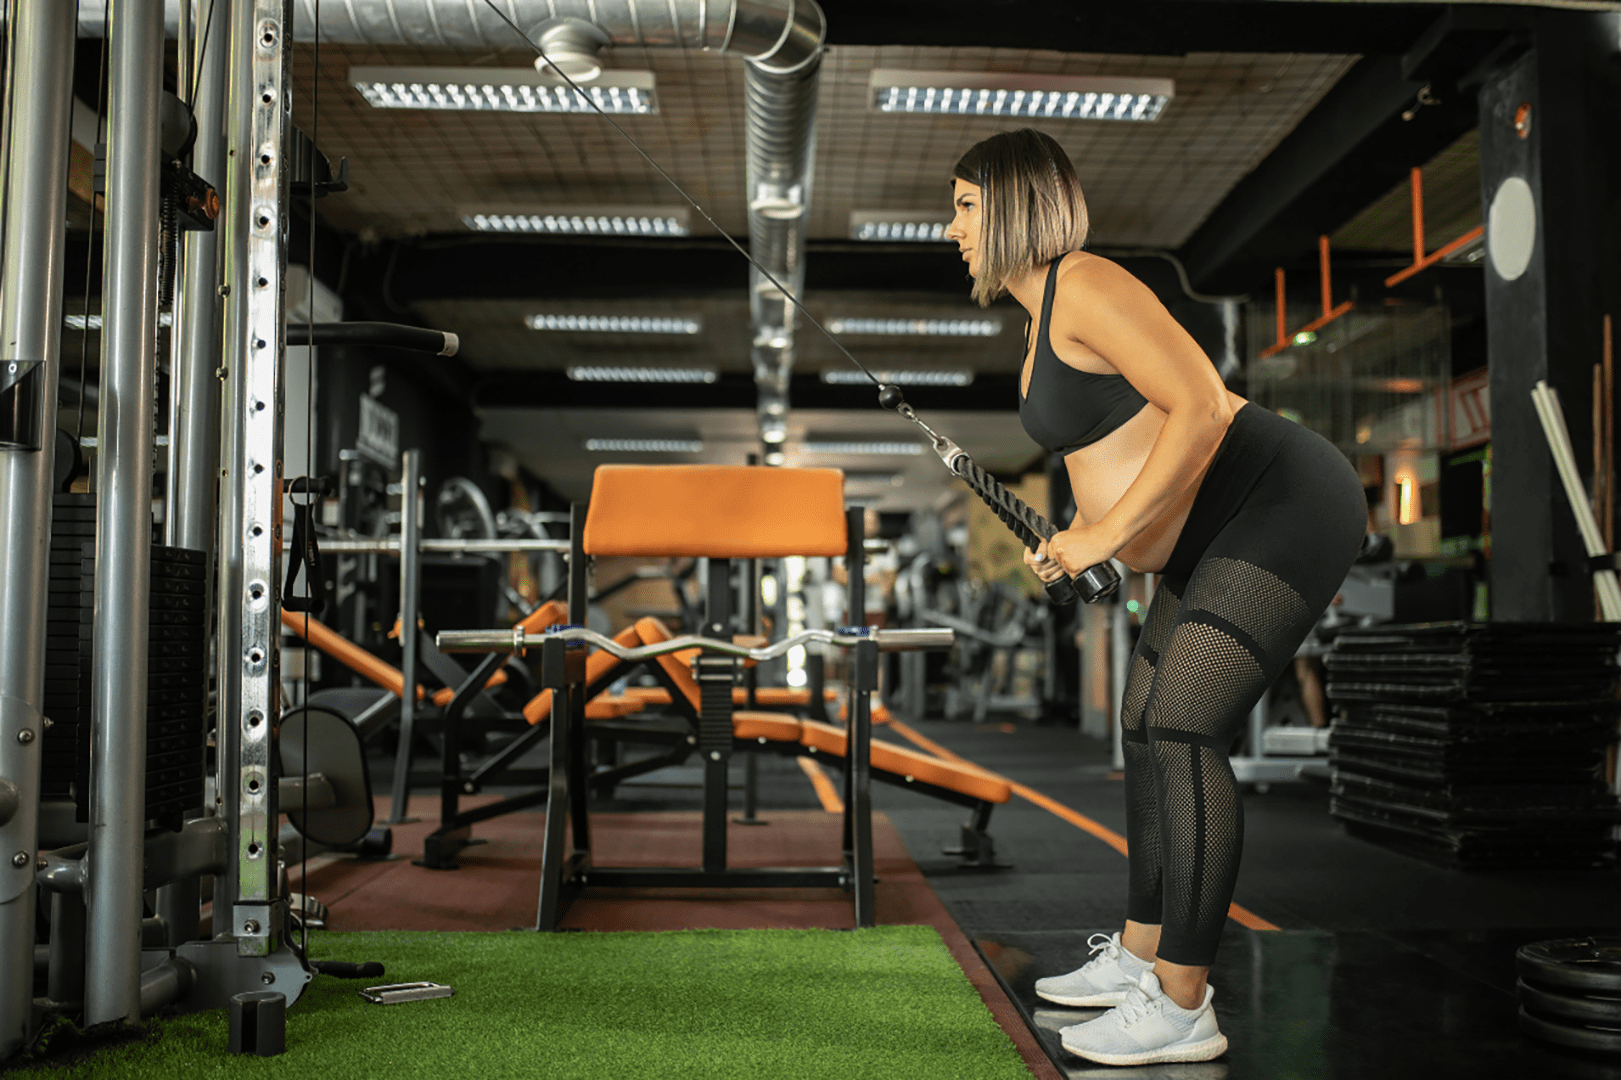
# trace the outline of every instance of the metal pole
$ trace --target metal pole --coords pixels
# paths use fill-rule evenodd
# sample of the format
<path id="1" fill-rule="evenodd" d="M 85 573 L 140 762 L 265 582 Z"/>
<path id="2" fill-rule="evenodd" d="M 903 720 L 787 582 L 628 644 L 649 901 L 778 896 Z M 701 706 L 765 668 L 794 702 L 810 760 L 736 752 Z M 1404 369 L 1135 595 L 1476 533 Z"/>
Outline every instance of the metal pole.
<path id="1" fill-rule="evenodd" d="M 223 220 L 214 231 L 185 231 L 182 277 L 173 324 L 174 349 L 170 404 L 170 438 L 167 483 L 166 541 L 169 545 L 208 551 L 213 545 L 215 492 L 219 453 L 219 380 L 217 374 L 221 330 L 220 275 L 216 257 Z M 219 190 L 225 191 L 224 115 L 231 0 L 210 0 L 214 7 L 206 39 L 199 35 L 196 45 L 200 63 L 196 100 L 193 104 L 199 133 L 193 153 L 193 171 Z"/>
<path id="2" fill-rule="evenodd" d="M 95 974 L 85 985 L 85 1025 L 140 1020 L 140 968 L 145 805 L 152 461 L 154 439 L 157 320 L 157 277 L 161 76 L 164 26 L 162 0 L 116 0 L 111 12 L 103 351 L 98 417 L 97 520 L 91 684 L 92 739 L 89 849 L 87 857 L 87 968 Z"/>
<path id="3" fill-rule="evenodd" d="M 0 629 L 0 775 L 19 790 L 19 808 L 0 829 L 0 1062 L 12 1057 L 26 1041 L 31 1027 L 35 909 L 35 880 L 45 647 L 46 591 L 54 438 L 46 438 L 38 451 L 0 450 Z M 6 65 L 12 92 L 4 107 L 15 120 L 9 131 L 21 152 L 9 153 L 3 193 L 4 277 L 0 292 L 0 339 L 6 360 L 38 360 L 32 379 L 43 416 L 54 419 L 56 411 L 71 84 L 75 30 L 72 5 L 52 0 L 19 0 L 11 29 Z"/>
<path id="4" fill-rule="evenodd" d="M 284 290 L 289 174 L 286 160 L 291 13 L 288 0 L 243 0 L 233 8 L 227 107 L 229 172 L 220 249 L 226 253 L 222 291 L 226 298 L 222 347 L 226 384 L 222 415 L 217 734 L 221 812 L 229 822 L 231 852 L 222 893 L 216 890 L 214 932 L 233 935 L 240 957 L 268 957 L 280 950 L 285 910 L 275 904 L 277 787 L 273 780 L 274 734 L 280 715 L 278 582 L 282 537 L 282 373 L 285 349 Z"/>
<path id="5" fill-rule="evenodd" d="M 217 373 L 221 325 L 216 230 L 183 232 L 183 259 L 173 323 L 169 415 L 170 440 L 166 475 L 165 542 L 172 546 L 207 551 L 214 549 L 215 493 L 219 462 L 219 383 Z M 223 122 L 231 0 L 210 0 L 214 7 L 205 41 L 200 24 L 194 48 L 199 62 L 196 99 L 192 103 L 199 128 L 193 155 L 194 172 L 223 190 L 225 152 Z M 194 877 L 159 889 L 158 914 L 165 919 L 171 946 L 198 936 L 200 884 Z M 183 40 L 179 81 L 184 96 L 191 83 Z M 192 0 L 182 0 L 182 29 Z"/>
<path id="6" fill-rule="evenodd" d="M 413 820 L 406 815 L 409 792 L 409 776 L 414 735 L 415 688 L 416 684 L 419 570 L 421 451 L 413 448 L 402 454 L 401 501 L 400 618 L 401 667 L 406 691 L 402 696 L 399 724 L 400 738 L 392 785 L 391 823 L 402 823 Z"/>

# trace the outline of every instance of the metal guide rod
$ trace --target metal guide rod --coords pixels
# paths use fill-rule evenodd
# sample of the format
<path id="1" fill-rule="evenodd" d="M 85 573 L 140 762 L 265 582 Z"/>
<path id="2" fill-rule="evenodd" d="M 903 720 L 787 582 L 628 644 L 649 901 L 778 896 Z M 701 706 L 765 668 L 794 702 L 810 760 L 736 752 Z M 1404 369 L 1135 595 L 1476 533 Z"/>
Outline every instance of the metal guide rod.
<path id="1" fill-rule="evenodd" d="M 420 538 L 416 549 L 422 553 L 467 554 L 481 553 L 556 552 L 566 555 L 570 549 L 570 541 L 560 539 L 534 539 L 522 538 L 500 539 Z M 357 538 L 319 539 L 319 546 L 322 554 L 381 554 L 396 555 L 402 550 L 399 537 Z M 887 541 L 868 540 L 865 544 L 866 550 L 887 550 L 890 545 Z M 291 551 L 291 541 L 283 541 L 283 552 Z"/>
<path id="2" fill-rule="evenodd" d="M 216 259 L 221 229 L 184 231 L 181 279 L 176 296 L 169 409 L 170 429 L 167 476 L 165 534 L 168 545 L 212 551 L 215 525 L 215 494 L 219 452 L 220 381 L 217 372 L 221 327 L 220 268 Z M 196 26 L 197 92 L 193 105 L 198 133 L 193 154 L 193 172 L 223 192 L 225 188 L 224 116 L 231 0 L 205 0 L 214 10 Z"/>
<path id="3" fill-rule="evenodd" d="M 33 991 L 33 945 L 35 938 L 35 863 L 41 759 L 46 607 L 46 573 L 55 442 L 47 437 L 38 451 L 0 450 L 0 629 L 0 776 L 17 790 L 17 807 L 0 829 L 0 1062 L 18 1053 L 30 1034 Z M 0 287 L 0 359 L 39 362 L 34 378 L 43 416 L 55 418 L 62 300 L 61 267 L 64 253 L 65 198 L 69 157 L 68 133 L 75 31 L 71 5 L 52 0 L 21 0 L 16 4 L 5 67 L 11 78 L 11 151 L 3 188 L 4 277 Z"/>
<path id="4" fill-rule="evenodd" d="M 622 660 L 638 661 L 694 648 L 762 662 L 785 656 L 793 648 L 817 644 L 849 649 L 866 640 L 874 640 L 880 652 L 946 649 L 953 645 L 954 630 L 938 628 L 879 629 L 856 633 L 815 629 L 803 631 L 764 647 L 748 647 L 724 639 L 695 635 L 684 635 L 651 645 L 628 647 L 600 634 L 581 627 L 570 627 L 554 631 L 528 634 L 520 626 L 509 630 L 440 631 L 435 642 L 446 653 L 512 651 L 520 654 L 550 638 L 586 642 Z"/>
<path id="5" fill-rule="evenodd" d="M 273 781 L 273 735 L 280 713 L 278 582 L 282 539 L 281 461 L 287 219 L 291 9 L 287 0 L 243 0 L 232 10 L 228 118 L 229 171 L 222 248 L 226 251 L 225 398 L 222 409 L 222 443 L 218 745 L 222 807 L 231 825 L 231 850 L 225 896 L 216 898 L 215 932 L 234 935 L 239 956 L 269 956 L 280 948 L 281 921 L 275 909 L 277 789 Z"/>
<path id="6" fill-rule="evenodd" d="M 416 685 L 418 600 L 419 584 L 421 452 L 415 448 L 402 453 L 401 502 L 400 623 L 401 669 L 405 687 Z M 406 813 L 409 791 L 409 772 L 414 729 L 415 696 L 405 693 L 401 698 L 399 721 L 399 743 L 391 789 L 390 823 L 402 823 L 408 820 Z"/>
<path id="7" fill-rule="evenodd" d="M 121 0 L 111 10 L 103 354 L 98 415 L 97 520 L 91 684 L 90 848 L 87 857 L 87 968 L 84 1025 L 140 1020 L 140 955 L 144 838 L 150 582 L 152 452 L 154 440 L 157 321 L 157 274 L 163 12 L 162 0 Z"/>
<path id="8" fill-rule="evenodd" d="M 471 554 L 476 553 L 549 552 L 568 552 L 570 545 L 568 540 L 512 539 L 419 539 L 415 549 L 421 553 Z M 398 537 L 371 539 L 319 539 L 319 547 L 322 554 L 398 554 L 402 547 Z M 292 550 L 290 540 L 283 543 L 283 552 Z"/>

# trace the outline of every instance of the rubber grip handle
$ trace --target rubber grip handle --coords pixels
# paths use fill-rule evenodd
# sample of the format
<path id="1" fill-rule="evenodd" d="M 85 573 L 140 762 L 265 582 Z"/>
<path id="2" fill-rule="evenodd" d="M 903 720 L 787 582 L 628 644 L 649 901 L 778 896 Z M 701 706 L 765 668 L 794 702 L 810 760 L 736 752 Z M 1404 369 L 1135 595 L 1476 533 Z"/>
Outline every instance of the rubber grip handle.
<path id="1" fill-rule="evenodd" d="M 1120 576 L 1109 563 L 1103 563 L 1084 571 L 1073 578 L 1063 577 L 1044 585 L 1049 601 L 1055 605 L 1066 606 L 1080 600 L 1091 604 L 1114 594 L 1120 582 Z"/>
<path id="2" fill-rule="evenodd" d="M 310 962 L 310 967 L 318 974 L 344 979 L 371 979 L 384 977 L 385 972 L 383 964 L 379 962 L 349 963 L 351 962 L 317 960 Z"/>

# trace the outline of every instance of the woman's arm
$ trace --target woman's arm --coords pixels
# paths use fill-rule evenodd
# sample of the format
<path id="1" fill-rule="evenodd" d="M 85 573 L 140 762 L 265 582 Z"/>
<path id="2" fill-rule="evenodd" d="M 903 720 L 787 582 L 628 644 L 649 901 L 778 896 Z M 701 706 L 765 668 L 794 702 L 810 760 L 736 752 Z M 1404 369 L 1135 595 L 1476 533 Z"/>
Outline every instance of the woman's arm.
<path id="1" fill-rule="evenodd" d="M 1053 311 L 1054 330 L 1093 349 L 1168 417 L 1141 471 L 1113 508 L 1096 523 L 1081 523 L 1091 542 L 1081 547 L 1103 546 L 1111 557 L 1157 519 L 1184 493 L 1214 457 L 1234 413 L 1225 387 L 1207 356 L 1146 286 L 1118 265 L 1101 258 L 1082 259 L 1058 278 Z"/>

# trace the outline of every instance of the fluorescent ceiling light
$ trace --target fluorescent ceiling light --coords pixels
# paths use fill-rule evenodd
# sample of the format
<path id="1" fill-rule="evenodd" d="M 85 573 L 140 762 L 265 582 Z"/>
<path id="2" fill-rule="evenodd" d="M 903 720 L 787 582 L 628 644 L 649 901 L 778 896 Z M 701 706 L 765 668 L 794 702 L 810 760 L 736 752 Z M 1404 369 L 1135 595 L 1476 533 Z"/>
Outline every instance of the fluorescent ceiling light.
<path id="1" fill-rule="evenodd" d="M 529 212 L 510 212 L 491 210 L 463 213 L 461 220 L 470 230 L 491 232 L 571 235 L 601 235 L 647 237 L 683 237 L 689 234 L 687 211 L 656 208 L 601 207 L 597 208 L 562 208 Z"/>
<path id="2" fill-rule="evenodd" d="M 827 325 L 833 334 L 871 335 L 987 337 L 999 335 L 1002 321 L 998 318 L 976 319 L 890 319 L 868 318 L 832 318 Z"/>
<path id="3" fill-rule="evenodd" d="M 587 451 L 610 453 L 681 453 L 696 454 L 703 450 L 703 442 L 699 440 L 594 438 L 585 440 L 584 447 Z"/>
<path id="4" fill-rule="evenodd" d="M 892 371 L 874 370 L 873 374 L 881 383 L 899 385 L 940 386 L 967 386 L 973 382 L 974 372 L 966 370 Z M 869 385 L 870 381 L 864 372 L 834 368 L 825 370 L 821 374 L 822 382 L 831 385 Z"/>
<path id="5" fill-rule="evenodd" d="M 532 330 L 691 335 L 699 333 L 702 327 L 701 320 L 696 317 L 584 315 L 542 313 L 526 316 L 525 323 Z"/>
<path id="6" fill-rule="evenodd" d="M 921 455 L 924 450 L 924 444 L 913 442 L 845 441 L 806 441 L 799 445 L 803 453 L 814 454 L 881 455 Z"/>
<path id="7" fill-rule="evenodd" d="M 949 224 L 949 215 L 931 212 L 885 211 L 852 211 L 850 217 L 850 237 L 857 240 L 885 242 L 946 242 L 945 231 Z"/>
<path id="8" fill-rule="evenodd" d="M 715 369 L 644 367 L 572 366 L 567 369 L 568 378 L 575 381 L 633 383 L 714 383 L 718 377 Z"/>
<path id="9" fill-rule="evenodd" d="M 1092 120 L 1153 121 L 1175 93 L 1172 79 L 1103 76 L 1053 76 L 1009 73 L 937 72 L 879 69 L 873 71 L 869 83 L 873 107 L 878 112 Z"/>
<path id="10" fill-rule="evenodd" d="M 608 114 L 649 114 L 658 112 L 654 74 L 650 71 L 609 71 L 582 89 L 585 96 L 565 85 L 561 80 L 530 68 L 438 67 L 351 66 L 349 81 L 373 107 L 383 108 L 534 113 L 569 113 L 594 112 L 591 102 Z"/>
<path id="11" fill-rule="evenodd" d="M 81 314 L 70 314 L 64 316 L 64 325 L 69 329 L 81 331 L 86 329 L 87 321 L 89 329 L 99 331 L 103 324 L 102 314 L 92 314 L 88 316 Z M 173 327 L 173 312 L 159 312 L 159 326 L 164 327 Z"/>

